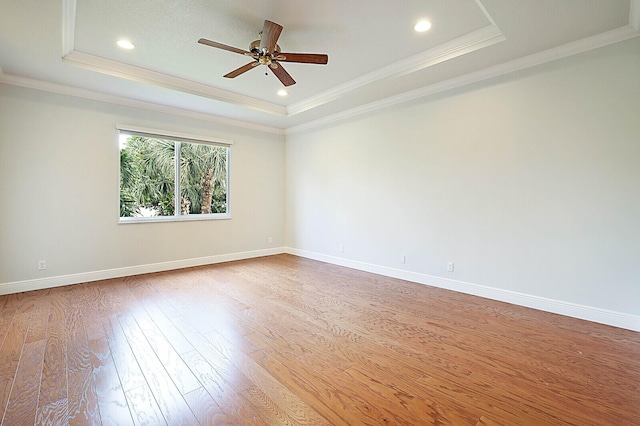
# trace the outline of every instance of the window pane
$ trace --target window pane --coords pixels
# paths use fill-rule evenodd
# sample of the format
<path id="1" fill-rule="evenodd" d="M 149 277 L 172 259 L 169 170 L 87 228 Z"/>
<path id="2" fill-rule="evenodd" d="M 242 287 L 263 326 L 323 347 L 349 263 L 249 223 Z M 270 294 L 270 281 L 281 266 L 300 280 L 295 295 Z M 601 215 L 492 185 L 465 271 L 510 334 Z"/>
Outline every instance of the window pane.
<path id="1" fill-rule="evenodd" d="M 174 215 L 175 162 L 175 145 L 173 141 L 129 135 L 122 133 L 120 137 L 120 217 L 137 217 L 170 216 Z"/>
<path id="2" fill-rule="evenodd" d="M 228 148 L 203 144 L 180 142 L 180 149 L 180 215 L 198 214 L 227 213 L 227 156 Z"/>

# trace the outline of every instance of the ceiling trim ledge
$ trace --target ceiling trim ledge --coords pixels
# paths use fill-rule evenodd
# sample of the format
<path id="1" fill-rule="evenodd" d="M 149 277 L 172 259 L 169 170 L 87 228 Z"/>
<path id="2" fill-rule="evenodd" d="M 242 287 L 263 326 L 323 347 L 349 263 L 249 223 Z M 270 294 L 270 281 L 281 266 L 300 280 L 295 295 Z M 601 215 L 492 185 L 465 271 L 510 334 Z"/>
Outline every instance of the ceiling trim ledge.
<path id="1" fill-rule="evenodd" d="M 317 107 L 337 99 L 352 91 L 367 85 L 387 78 L 409 74 L 483 48 L 505 40 L 505 35 L 493 24 L 484 27 L 401 61 L 396 62 L 390 65 L 369 73 L 302 101 L 292 104 L 287 108 L 288 116 L 292 116 Z"/>
<path id="2" fill-rule="evenodd" d="M 192 81 L 93 55 L 75 50 L 75 35 L 77 0 L 63 0 L 62 39 L 63 60 L 82 67 L 109 75 L 154 85 L 245 107 L 259 111 L 289 117 L 325 104 L 337 99 L 352 91 L 377 81 L 396 76 L 408 74 L 483 48 L 505 40 L 504 36 L 479 0 L 475 0 L 476 6 L 481 10 L 488 22 L 486 26 L 408 58 L 377 70 L 287 107 Z"/>
<path id="3" fill-rule="evenodd" d="M 399 104 L 415 100 L 435 94 L 532 67 L 581 53 L 640 36 L 640 32 L 630 25 L 593 36 L 497 65 L 407 92 L 364 105 L 285 129 L 285 134 L 289 135 L 306 131 Z M 640 0 L 631 0 L 639 4 Z"/>
<path id="4" fill-rule="evenodd" d="M 199 112 L 132 99 L 74 87 L 15 75 L 0 73 L 0 84 L 5 84 L 48 92 L 118 105 L 162 113 L 192 119 L 210 122 L 217 124 L 253 130 L 279 135 L 285 134 L 283 129 L 240 120 L 231 119 L 211 114 Z"/>
<path id="5" fill-rule="evenodd" d="M 77 0 L 62 0 L 62 60 L 78 66 L 105 74 L 192 94 L 245 107 L 259 111 L 284 116 L 288 114 L 284 106 L 217 88 L 208 85 L 187 80 L 178 77 L 107 59 L 75 50 L 75 35 L 77 4 Z"/>
<path id="6" fill-rule="evenodd" d="M 74 50 L 63 57 L 63 61 L 72 63 L 81 67 L 109 75 L 149 84 L 209 98 L 246 107 L 255 110 L 285 116 L 287 109 L 283 106 L 259 100 L 251 97 L 238 94 L 203 84 L 194 82 L 177 77 L 103 58 Z"/>
<path id="7" fill-rule="evenodd" d="M 630 0 L 630 20 L 629 25 L 635 29 L 636 31 L 640 31 L 640 0 Z"/>
<path id="8" fill-rule="evenodd" d="M 65 56 L 74 50 L 75 36 L 75 32 L 76 10 L 77 6 L 76 0 L 62 0 L 62 56 Z"/>

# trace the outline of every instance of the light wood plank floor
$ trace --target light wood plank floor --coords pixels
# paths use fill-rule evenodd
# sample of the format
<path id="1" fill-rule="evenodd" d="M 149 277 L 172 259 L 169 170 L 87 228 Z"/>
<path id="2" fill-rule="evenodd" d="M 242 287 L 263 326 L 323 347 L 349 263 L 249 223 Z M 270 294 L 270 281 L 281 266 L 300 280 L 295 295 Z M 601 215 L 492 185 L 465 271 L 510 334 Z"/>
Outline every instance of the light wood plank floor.
<path id="1" fill-rule="evenodd" d="M 0 400 L 2 425 L 51 424 L 172 424 L 263 424 L 354 425 L 360 424 L 455 425 L 640 425 L 640 334 L 285 255 L 270 257 L 78 285 L 0 297 Z"/>

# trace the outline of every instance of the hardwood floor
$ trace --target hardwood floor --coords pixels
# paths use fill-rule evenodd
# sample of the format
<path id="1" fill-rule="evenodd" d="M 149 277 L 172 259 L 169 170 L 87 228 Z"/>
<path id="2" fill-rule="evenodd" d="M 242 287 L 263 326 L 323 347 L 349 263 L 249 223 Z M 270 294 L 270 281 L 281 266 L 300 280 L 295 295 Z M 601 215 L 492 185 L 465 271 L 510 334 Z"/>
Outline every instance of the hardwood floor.
<path id="1" fill-rule="evenodd" d="M 454 425 L 640 425 L 640 334 L 286 255 L 263 258 L 37 291 L 0 297 L 0 399 L 2 425 L 51 424 L 159 425 L 262 424 L 351 425 L 361 424 Z"/>

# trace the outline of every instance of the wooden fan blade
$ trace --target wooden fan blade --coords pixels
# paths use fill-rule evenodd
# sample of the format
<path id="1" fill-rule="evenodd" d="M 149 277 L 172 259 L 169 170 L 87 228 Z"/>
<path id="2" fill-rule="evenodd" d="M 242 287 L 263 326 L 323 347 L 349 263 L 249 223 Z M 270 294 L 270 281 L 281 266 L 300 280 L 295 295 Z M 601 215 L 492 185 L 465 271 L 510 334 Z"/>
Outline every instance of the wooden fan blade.
<path id="1" fill-rule="evenodd" d="M 240 54 L 247 55 L 251 55 L 251 52 L 233 47 L 209 40 L 202 38 L 198 40 L 198 43 L 221 49 Z"/>
<path id="2" fill-rule="evenodd" d="M 259 65 L 259 63 L 255 61 L 254 61 L 228 73 L 222 77 L 229 78 L 234 78 L 254 68 Z"/>
<path id="3" fill-rule="evenodd" d="M 275 67 L 272 65 L 268 67 L 276 76 L 281 82 L 285 86 L 290 86 L 296 83 L 289 73 L 279 64 L 275 64 Z"/>
<path id="4" fill-rule="evenodd" d="M 263 27 L 260 48 L 261 52 L 265 47 L 268 53 L 273 53 L 278 39 L 283 28 L 282 26 L 269 20 L 265 20 Z"/>
<path id="5" fill-rule="evenodd" d="M 279 53 L 275 59 L 279 61 L 288 62 L 300 63 L 323 64 L 328 64 L 328 55 L 324 54 L 297 53 Z"/>

